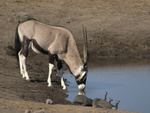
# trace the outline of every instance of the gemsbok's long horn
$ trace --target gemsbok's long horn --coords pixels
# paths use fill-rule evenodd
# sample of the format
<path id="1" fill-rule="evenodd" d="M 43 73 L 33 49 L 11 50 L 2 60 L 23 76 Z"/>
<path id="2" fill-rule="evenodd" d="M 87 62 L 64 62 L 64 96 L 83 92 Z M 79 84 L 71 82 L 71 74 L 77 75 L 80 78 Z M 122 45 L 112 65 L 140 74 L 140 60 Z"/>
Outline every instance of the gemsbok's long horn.
<path id="1" fill-rule="evenodd" d="M 83 30 L 84 43 L 83 51 L 84 57 L 84 64 L 87 65 L 87 46 L 88 48 L 87 43 L 87 34 L 86 27 L 85 29 L 83 25 L 82 24 Z"/>

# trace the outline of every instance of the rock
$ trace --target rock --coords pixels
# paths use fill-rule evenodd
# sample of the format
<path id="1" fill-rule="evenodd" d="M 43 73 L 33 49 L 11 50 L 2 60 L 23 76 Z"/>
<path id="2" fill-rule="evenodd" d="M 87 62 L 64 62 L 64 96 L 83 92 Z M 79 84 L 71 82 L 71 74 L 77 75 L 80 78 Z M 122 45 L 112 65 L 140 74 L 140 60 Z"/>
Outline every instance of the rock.
<path id="1" fill-rule="evenodd" d="M 33 112 L 35 113 L 45 113 L 45 110 L 43 109 L 39 110 Z"/>
<path id="2" fill-rule="evenodd" d="M 46 104 L 53 104 L 53 101 L 51 99 L 47 99 L 46 102 Z"/>
<path id="3" fill-rule="evenodd" d="M 74 100 L 73 103 L 73 104 L 77 104 L 85 106 L 92 106 L 92 99 L 89 98 L 84 95 L 77 95 Z"/>

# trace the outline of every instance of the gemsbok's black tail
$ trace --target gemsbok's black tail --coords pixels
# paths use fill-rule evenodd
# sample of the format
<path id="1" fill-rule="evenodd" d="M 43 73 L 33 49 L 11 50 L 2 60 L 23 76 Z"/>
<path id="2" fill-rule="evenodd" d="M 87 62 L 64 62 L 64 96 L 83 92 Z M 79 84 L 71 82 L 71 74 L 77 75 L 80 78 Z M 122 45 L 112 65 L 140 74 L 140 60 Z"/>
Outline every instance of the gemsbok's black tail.
<path id="1" fill-rule="evenodd" d="M 19 62 L 19 59 L 18 54 L 21 49 L 21 44 L 19 39 L 18 28 L 19 24 L 16 28 L 15 41 L 15 50 L 17 59 Z"/>

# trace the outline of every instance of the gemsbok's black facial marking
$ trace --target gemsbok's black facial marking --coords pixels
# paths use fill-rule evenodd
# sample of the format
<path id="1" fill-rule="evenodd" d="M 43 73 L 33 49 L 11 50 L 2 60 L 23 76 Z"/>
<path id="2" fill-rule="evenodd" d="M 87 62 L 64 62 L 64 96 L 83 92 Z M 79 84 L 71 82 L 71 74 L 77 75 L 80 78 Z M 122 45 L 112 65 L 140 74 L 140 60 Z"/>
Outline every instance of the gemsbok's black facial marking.
<path id="1" fill-rule="evenodd" d="M 86 84 L 86 80 L 87 76 L 86 74 L 82 77 L 81 82 L 84 84 Z"/>
<path id="2" fill-rule="evenodd" d="M 87 77 L 86 72 L 82 78 L 79 77 L 82 75 L 77 75 L 75 78 L 78 85 L 82 84 L 86 84 L 86 79 Z M 80 79 L 79 80 L 79 78 L 80 78 Z"/>

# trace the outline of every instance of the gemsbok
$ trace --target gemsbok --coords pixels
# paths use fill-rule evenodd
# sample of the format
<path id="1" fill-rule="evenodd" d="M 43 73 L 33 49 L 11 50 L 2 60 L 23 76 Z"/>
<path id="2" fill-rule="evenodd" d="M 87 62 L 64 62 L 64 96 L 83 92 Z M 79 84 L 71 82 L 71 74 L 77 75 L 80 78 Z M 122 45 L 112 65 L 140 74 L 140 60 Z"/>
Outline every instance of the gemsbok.
<path id="1" fill-rule="evenodd" d="M 57 62 L 57 67 L 59 71 L 61 82 L 61 86 L 65 89 L 67 88 L 63 79 L 62 68 L 62 61 L 64 61 L 68 66 L 70 70 L 71 74 L 73 74 L 78 85 L 79 90 L 84 90 L 85 88 L 86 81 L 88 69 L 87 68 L 87 32 L 85 28 L 83 26 L 84 44 L 84 64 L 82 61 L 74 38 L 72 34 L 68 29 L 61 27 L 52 26 L 44 24 L 35 20 L 27 20 L 27 21 L 20 23 L 19 24 L 16 29 L 15 44 L 15 46 L 16 56 L 19 61 L 20 69 L 20 74 L 21 72 L 23 78 L 26 78 L 26 80 L 30 80 L 26 67 L 26 59 L 28 55 L 29 50 L 31 47 L 33 51 L 37 53 L 41 53 L 49 55 L 49 72 L 47 81 L 49 87 L 52 87 L 51 78 L 52 70 L 54 66 L 54 62 L 55 58 Z"/>

